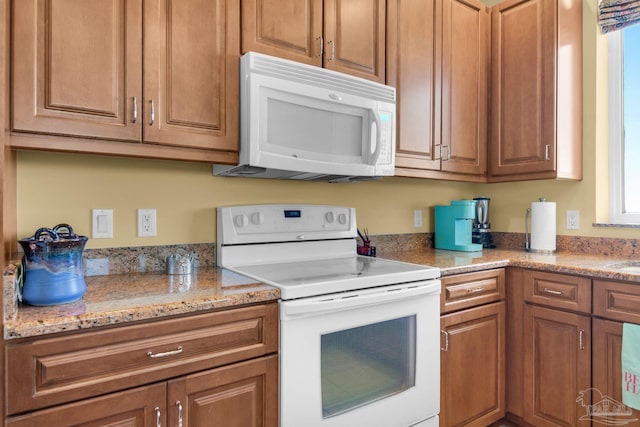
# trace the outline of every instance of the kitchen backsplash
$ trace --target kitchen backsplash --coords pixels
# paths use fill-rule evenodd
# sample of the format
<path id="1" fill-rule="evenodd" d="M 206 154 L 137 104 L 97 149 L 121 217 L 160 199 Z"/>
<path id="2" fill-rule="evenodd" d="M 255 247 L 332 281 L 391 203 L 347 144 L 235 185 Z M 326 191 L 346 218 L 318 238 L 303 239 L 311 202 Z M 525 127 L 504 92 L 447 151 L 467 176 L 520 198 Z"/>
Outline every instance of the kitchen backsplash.
<path id="1" fill-rule="evenodd" d="M 114 248 L 96 249 L 88 249 L 84 250 L 85 270 L 85 276 L 96 276 L 110 274 L 119 274 L 135 272 L 155 272 L 166 271 L 166 258 L 171 255 L 177 255 L 181 256 L 192 255 L 195 267 L 215 266 L 215 243 L 210 244 L 192 244 Z"/>
<path id="2" fill-rule="evenodd" d="M 85 275 L 90 276 L 139 272 L 156 272 L 165 270 L 165 261 L 167 256 L 175 254 L 182 256 L 189 254 L 193 256 L 195 263 L 195 267 L 216 266 L 215 243 L 208 244 L 193 244 L 95 249 L 88 249 L 84 251 L 85 265 Z M 557 251 L 629 258 L 640 258 L 640 239 L 602 238 L 558 235 L 557 240 Z M 384 252 L 413 251 L 433 247 L 434 233 L 415 233 L 411 234 L 370 235 L 372 245 L 376 246 L 378 255 L 383 256 Z M 518 233 L 492 232 L 497 249 L 524 250 L 524 234 Z"/>

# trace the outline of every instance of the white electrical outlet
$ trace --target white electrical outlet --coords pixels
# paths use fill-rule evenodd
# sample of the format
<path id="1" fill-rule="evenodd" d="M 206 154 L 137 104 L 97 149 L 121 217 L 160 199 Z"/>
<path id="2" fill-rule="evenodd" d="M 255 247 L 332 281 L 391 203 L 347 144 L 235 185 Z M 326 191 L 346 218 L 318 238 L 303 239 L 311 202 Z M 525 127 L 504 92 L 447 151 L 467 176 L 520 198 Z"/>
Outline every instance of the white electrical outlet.
<path id="1" fill-rule="evenodd" d="M 138 237 L 155 237 L 157 234 L 156 213 L 156 209 L 138 209 Z"/>
<path id="2" fill-rule="evenodd" d="M 113 238 L 113 209 L 92 209 L 92 238 Z"/>
<path id="3" fill-rule="evenodd" d="M 423 219 L 422 210 L 420 209 L 415 209 L 414 212 L 414 227 L 418 228 L 422 227 L 423 223 Z"/>
<path id="4" fill-rule="evenodd" d="M 575 230 L 579 229 L 579 211 L 575 210 L 568 210 L 566 213 L 566 228 L 569 230 Z"/>

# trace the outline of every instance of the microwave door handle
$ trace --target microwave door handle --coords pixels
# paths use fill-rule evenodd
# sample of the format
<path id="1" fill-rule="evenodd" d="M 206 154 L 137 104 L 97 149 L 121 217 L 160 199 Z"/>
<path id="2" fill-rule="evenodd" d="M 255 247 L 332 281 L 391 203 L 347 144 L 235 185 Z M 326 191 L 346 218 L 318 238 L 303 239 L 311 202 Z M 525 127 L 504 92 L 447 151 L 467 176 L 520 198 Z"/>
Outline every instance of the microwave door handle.
<path id="1" fill-rule="evenodd" d="M 379 158 L 381 150 L 382 130 L 381 118 L 377 110 L 372 110 L 373 116 L 373 120 L 372 124 L 375 123 L 376 131 L 376 141 L 375 150 L 372 154 L 371 159 L 369 163 L 371 165 L 375 165 Z"/>

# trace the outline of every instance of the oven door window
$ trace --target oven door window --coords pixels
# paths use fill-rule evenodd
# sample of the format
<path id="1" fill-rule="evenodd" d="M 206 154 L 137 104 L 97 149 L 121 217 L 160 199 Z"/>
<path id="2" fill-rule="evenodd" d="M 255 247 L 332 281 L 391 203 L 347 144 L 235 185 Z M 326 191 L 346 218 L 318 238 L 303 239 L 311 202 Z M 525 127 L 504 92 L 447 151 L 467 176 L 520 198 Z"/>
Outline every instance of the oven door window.
<path id="1" fill-rule="evenodd" d="M 416 343 L 416 316 L 414 315 L 321 335 L 321 385 L 323 418 L 328 418 L 407 390 L 415 385 Z"/>

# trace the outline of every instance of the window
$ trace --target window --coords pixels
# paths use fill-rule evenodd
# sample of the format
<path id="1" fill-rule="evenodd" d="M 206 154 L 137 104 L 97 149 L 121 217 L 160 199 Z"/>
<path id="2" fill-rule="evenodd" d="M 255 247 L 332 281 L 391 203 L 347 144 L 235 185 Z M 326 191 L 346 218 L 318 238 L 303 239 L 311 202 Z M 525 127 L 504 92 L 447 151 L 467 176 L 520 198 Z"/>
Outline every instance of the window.
<path id="1" fill-rule="evenodd" d="M 640 78 L 640 25 L 636 25 L 609 34 L 609 131 L 610 175 L 610 222 L 619 224 L 640 223 Z"/>

